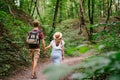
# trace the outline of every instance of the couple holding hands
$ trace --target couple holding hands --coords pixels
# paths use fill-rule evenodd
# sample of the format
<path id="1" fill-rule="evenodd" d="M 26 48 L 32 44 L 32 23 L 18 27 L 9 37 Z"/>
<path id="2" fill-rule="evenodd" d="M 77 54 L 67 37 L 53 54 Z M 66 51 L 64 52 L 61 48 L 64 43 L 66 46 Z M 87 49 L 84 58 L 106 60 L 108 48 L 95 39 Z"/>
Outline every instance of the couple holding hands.
<path id="1" fill-rule="evenodd" d="M 34 20 L 33 23 L 34 29 L 33 27 L 32 31 L 28 32 L 28 35 L 26 41 L 29 45 L 29 50 L 32 61 L 32 77 L 30 78 L 35 79 L 37 78 L 36 74 L 36 70 L 37 64 L 39 58 L 40 52 L 40 41 L 39 44 L 35 45 L 37 44 L 29 44 L 29 43 L 28 39 L 36 37 L 34 38 L 38 38 L 35 36 L 33 35 L 38 35 L 39 41 L 41 38 L 42 46 L 44 50 L 45 51 L 50 48 L 52 48 L 51 57 L 52 63 L 57 65 L 61 63 L 62 60 L 64 60 L 64 44 L 65 44 L 63 40 L 62 39 L 62 33 L 60 32 L 55 32 L 53 36 L 53 39 L 48 46 L 45 47 L 44 35 L 42 31 L 40 31 L 39 26 L 39 21 L 38 20 Z M 39 34 L 34 34 L 37 33 Z M 33 36 L 30 36 L 31 35 Z"/>

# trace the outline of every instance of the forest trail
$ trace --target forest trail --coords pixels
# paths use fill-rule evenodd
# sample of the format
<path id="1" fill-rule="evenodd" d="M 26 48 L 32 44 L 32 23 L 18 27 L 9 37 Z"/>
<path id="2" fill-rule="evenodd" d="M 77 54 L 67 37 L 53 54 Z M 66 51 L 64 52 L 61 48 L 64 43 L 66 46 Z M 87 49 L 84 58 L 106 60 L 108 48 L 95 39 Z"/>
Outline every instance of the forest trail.
<path id="1" fill-rule="evenodd" d="M 38 64 L 37 73 L 37 79 L 31 79 L 31 67 L 26 68 L 21 71 L 17 72 L 15 75 L 11 76 L 4 80 L 47 80 L 47 77 L 42 73 L 45 67 L 46 67 L 51 64 L 50 60 L 49 59 L 45 60 L 41 60 L 41 58 Z M 79 63 L 80 62 L 84 59 L 88 57 L 92 54 L 94 53 L 89 52 L 88 53 L 80 55 L 81 56 L 77 57 L 65 58 L 62 62 L 62 64 L 74 65 Z"/>

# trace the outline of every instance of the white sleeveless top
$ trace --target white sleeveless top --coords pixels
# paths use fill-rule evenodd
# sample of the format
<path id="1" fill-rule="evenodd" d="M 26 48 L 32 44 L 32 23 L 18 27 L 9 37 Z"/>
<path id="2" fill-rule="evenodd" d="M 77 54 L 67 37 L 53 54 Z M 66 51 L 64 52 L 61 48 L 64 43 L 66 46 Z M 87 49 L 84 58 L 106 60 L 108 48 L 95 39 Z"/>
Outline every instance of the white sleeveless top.
<path id="1" fill-rule="evenodd" d="M 52 40 L 50 43 L 51 47 L 52 45 L 52 50 L 61 50 L 62 49 L 62 45 L 63 47 L 65 43 L 62 39 L 58 46 L 56 46 L 55 40 Z"/>

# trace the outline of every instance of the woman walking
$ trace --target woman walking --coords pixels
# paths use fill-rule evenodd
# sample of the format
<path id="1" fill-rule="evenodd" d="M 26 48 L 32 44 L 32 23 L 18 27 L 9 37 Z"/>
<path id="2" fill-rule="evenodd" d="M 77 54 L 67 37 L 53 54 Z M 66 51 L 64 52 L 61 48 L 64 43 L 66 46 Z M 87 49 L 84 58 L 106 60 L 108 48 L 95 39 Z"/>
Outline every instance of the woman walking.
<path id="1" fill-rule="evenodd" d="M 53 39 L 47 47 L 45 47 L 45 51 L 46 50 L 52 47 L 51 57 L 53 65 L 54 64 L 60 64 L 63 59 L 64 61 L 64 41 L 62 39 L 62 33 L 61 32 L 57 32 L 53 35 L 54 41 Z"/>

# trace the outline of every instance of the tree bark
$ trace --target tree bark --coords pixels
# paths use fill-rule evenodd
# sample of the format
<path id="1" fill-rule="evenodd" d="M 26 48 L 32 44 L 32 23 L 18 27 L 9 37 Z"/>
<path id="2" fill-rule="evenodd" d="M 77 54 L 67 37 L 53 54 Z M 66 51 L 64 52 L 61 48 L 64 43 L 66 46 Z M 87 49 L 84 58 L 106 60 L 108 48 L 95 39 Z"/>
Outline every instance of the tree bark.
<path id="1" fill-rule="evenodd" d="M 79 17 L 80 15 L 80 21 L 79 19 L 80 23 L 80 26 L 79 24 L 80 28 L 79 34 L 83 33 L 82 32 L 82 27 L 84 27 L 85 23 L 84 15 L 84 11 L 82 3 L 83 0 L 80 0 L 80 12 Z"/>
<path id="2" fill-rule="evenodd" d="M 110 0 L 107 13 L 108 13 L 107 20 L 106 18 L 106 23 L 108 23 L 110 16 L 110 12 L 112 4 L 112 0 Z"/>
<path id="3" fill-rule="evenodd" d="M 62 11 L 63 9 L 62 8 L 63 4 L 62 6 L 62 0 L 61 0 L 60 5 L 60 9 L 59 14 L 60 14 L 59 18 L 59 22 L 63 21 L 62 20 L 62 14 L 63 16 Z"/>
<path id="4" fill-rule="evenodd" d="M 58 11 L 60 0 L 57 0 L 56 3 L 54 15 L 52 27 L 53 27 L 54 30 L 56 26 L 56 22 Z"/>
<path id="5" fill-rule="evenodd" d="M 9 0 L 6 0 L 6 2 L 10 13 L 15 19 L 15 16 L 12 10 L 11 3 Z"/>
<path id="6" fill-rule="evenodd" d="M 107 13 L 109 14 L 107 14 L 106 23 L 108 23 L 110 16 L 110 12 L 112 4 L 112 0 L 109 0 L 111 1 L 107 4 L 109 4 Z M 104 28 L 105 31 L 106 27 L 106 25 Z"/>
<path id="7" fill-rule="evenodd" d="M 33 16 L 37 5 L 37 0 L 34 2 L 34 7 L 32 12 L 31 15 L 32 16 Z"/>
<path id="8" fill-rule="evenodd" d="M 49 41 L 53 40 L 52 39 L 53 34 L 56 27 L 56 22 L 58 11 L 59 6 L 60 2 L 60 0 L 57 0 L 56 3 L 54 14 L 52 26 L 52 29 L 50 33 Z"/>
<path id="9" fill-rule="evenodd" d="M 38 0 L 36 0 L 37 2 L 36 7 L 37 13 L 40 19 L 41 23 L 45 22 L 42 20 L 39 10 L 39 7 L 38 2 L 39 4 Z"/>
<path id="10" fill-rule="evenodd" d="M 94 23 L 94 0 L 88 0 L 88 12 L 90 24 L 93 25 Z M 93 29 L 94 28 L 90 27 L 90 30 L 88 38 L 92 43 L 92 37 Z M 92 3 L 92 7 L 90 6 Z M 92 8 L 92 12 L 91 10 Z M 92 2 L 91 3 L 91 1 L 92 1 Z"/>

